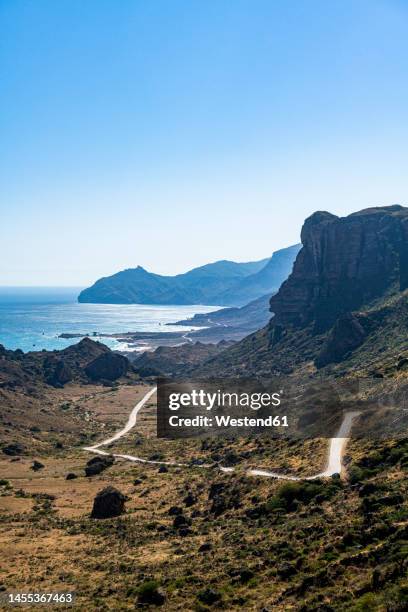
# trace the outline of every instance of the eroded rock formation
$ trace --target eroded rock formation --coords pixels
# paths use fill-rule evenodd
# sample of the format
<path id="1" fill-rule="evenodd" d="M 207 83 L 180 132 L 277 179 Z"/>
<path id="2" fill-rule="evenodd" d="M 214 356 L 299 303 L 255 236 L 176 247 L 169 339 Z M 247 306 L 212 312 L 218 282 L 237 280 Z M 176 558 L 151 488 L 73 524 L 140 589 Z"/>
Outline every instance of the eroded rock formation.
<path id="1" fill-rule="evenodd" d="M 340 315 L 355 310 L 387 292 L 405 289 L 408 285 L 408 208 L 396 205 L 387 207 L 366 209 L 343 218 L 324 212 L 316 212 L 304 222 L 301 235 L 303 247 L 297 258 L 291 275 L 283 284 L 278 293 L 271 298 L 271 310 L 275 315 L 273 325 L 304 327 L 313 321 L 315 332 L 328 330 Z"/>

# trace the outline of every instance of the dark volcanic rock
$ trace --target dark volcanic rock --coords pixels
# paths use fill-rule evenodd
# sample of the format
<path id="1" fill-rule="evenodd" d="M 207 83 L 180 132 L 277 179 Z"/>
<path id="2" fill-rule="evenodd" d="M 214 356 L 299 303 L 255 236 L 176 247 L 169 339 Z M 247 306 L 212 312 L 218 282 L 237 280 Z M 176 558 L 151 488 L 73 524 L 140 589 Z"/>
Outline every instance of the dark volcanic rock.
<path id="1" fill-rule="evenodd" d="M 114 464 L 114 457 L 110 456 L 101 456 L 97 455 L 99 456 L 94 457 L 88 461 L 85 468 L 85 472 L 86 476 L 92 476 L 96 475 L 100 473 L 109 467 Z"/>
<path id="2" fill-rule="evenodd" d="M 47 383 L 57 388 L 62 387 L 73 379 L 73 373 L 70 367 L 62 360 L 55 360 L 51 358 L 45 360 L 44 365 L 45 379 Z"/>
<path id="3" fill-rule="evenodd" d="M 121 515 L 124 511 L 124 509 L 126 498 L 121 492 L 112 486 L 109 486 L 98 492 L 94 500 L 91 517 L 101 519 L 115 517 Z"/>
<path id="4" fill-rule="evenodd" d="M 45 467 L 44 464 L 43 464 L 37 460 L 34 460 L 32 466 L 31 465 L 31 470 L 36 471 L 38 471 L 44 468 Z"/>
<path id="5" fill-rule="evenodd" d="M 328 364 L 341 361 L 347 354 L 360 346 L 364 341 L 368 334 L 361 321 L 362 317 L 359 318 L 356 314 L 348 313 L 339 317 L 336 322 L 318 356 L 315 361 L 316 367 L 322 367 Z"/>
<path id="6" fill-rule="evenodd" d="M 189 507 L 193 505 L 197 502 L 197 499 L 190 491 L 184 499 L 183 502 L 185 506 Z"/>
<path id="7" fill-rule="evenodd" d="M 408 285 L 408 209 L 400 206 L 367 209 L 340 219 L 327 212 L 316 212 L 305 221 L 301 235 L 303 247 L 298 255 L 291 275 L 283 284 L 277 294 L 271 298 L 271 311 L 275 313 L 273 323 L 284 327 L 288 325 L 305 326 L 313 322 L 316 333 L 329 329 L 340 315 L 357 309 L 362 305 L 394 288 L 403 291 Z"/>
<path id="8" fill-rule="evenodd" d="M 197 597 L 198 597 L 199 601 L 200 601 L 205 604 L 210 606 L 221 600 L 221 596 L 219 592 L 213 589 L 209 588 L 207 588 L 199 593 Z"/>
<path id="9" fill-rule="evenodd" d="M 174 519 L 173 524 L 173 528 L 177 529 L 181 527 L 186 527 L 191 524 L 191 520 L 187 517 L 181 514 L 177 514 Z"/>
<path id="10" fill-rule="evenodd" d="M 205 344 L 200 342 L 190 343 L 192 342 L 176 346 L 160 346 L 154 351 L 148 351 L 143 353 L 133 361 L 133 366 L 140 376 L 144 377 L 186 374 L 189 368 L 196 366 L 205 361 L 221 353 L 226 348 L 225 345 L 217 344 Z"/>
<path id="11" fill-rule="evenodd" d="M 375 377 L 386 377 L 384 367 L 373 367 L 370 363 L 394 363 L 393 370 L 406 369 L 406 336 L 408 325 L 408 208 L 393 206 L 364 210 L 344 218 L 321 212 L 316 213 L 306 220 L 302 232 L 303 247 L 296 258 L 292 273 L 269 303 L 274 316 L 266 327 L 236 343 L 221 353 L 189 371 L 188 376 L 192 378 L 209 377 L 287 376 L 293 374 L 301 364 L 314 362 L 319 368 L 330 363 L 344 363 L 346 368 L 359 368 Z M 340 374 L 341 366 L 334 366 L 333 370 Z M 222 456 L 213 459 L 222 461 Z"/>
<path id="12" fill-rule="evenodd" d="M 2 452 L 5 454 L 9 456 L 15 456 L 24 454 L 25 450 L 26 450 L 24 446 L 17 442 L 15 443 L 11 443 L 4 447 L 3 446 Z"/>
<path id="13" fill-rule="evenodd" d="M 66 480 L 72 480 L 77 478 L 77 475 L 74 473 L 68 473 L 66 477 Z"/>
<path id="14" fill-rule="evenodd" d="M 66 383 L 74 380 L 78 382 L 88 382 L 89 378 L 85 375 L 85 368 L 103 354 L 114 355 L 106 345 L 86 338 L 78 343 L 60 351 L 35 351 L 24 353 L 19 350 L 14 351 L 2 349 L 0 356 L 0 388 L 9 389 L 22 388 L 31 396 L 34 390 L 38 391 L 45 383 L 61 389 Z M 127 359 L 123 356 L 119 356 L 119 360 Z"/>
<path id="15" fill-rule="evenodd" d="M 177 506 L 171 506 L 168 511 L 168 513 L 170 516 L 174 516 L 182 514 L 182 508 Z"/>
<path id="16" fill-rule="evenodd" d="M 68 360 L 68 362 L 75 360 L 76 363 L 85 364 L 95 359 L 101 354 L 110 352 L 109 348 L 101 342 L 93 340 L 85 336 L 79 343 L 70 346 L 60 352 L 64 359 Z"/>
<path id="17" fill-rule="evenodd" d="M 213 501 L 210 510 L 210 511 L 216 518 L 229 509 L 236 509 L 240 507 L 241 499 L 240 491 L 238 486 L 228 486 L 224 483 L 212 483 L 209 490 L 208 499 Z"/>
<path id="18" fill-rule="evenodd" d="M 93 381 L 103 380 L 114 381 L 127 373 L 129 363 L 126 357 L 113 352 L 109 352 L 101 355 L 85 367 L 86 374 Z"/>

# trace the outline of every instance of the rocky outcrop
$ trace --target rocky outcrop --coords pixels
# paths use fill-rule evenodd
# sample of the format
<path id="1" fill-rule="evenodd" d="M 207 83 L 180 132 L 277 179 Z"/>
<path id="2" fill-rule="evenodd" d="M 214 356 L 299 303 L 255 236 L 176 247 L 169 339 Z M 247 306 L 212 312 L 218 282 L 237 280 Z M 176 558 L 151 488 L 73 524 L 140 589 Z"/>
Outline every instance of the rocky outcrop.
<path id="1" fill-rule="evenodd" d="M 316 366 L 320 368 L 328 364 L 339 362 L 347 356 L 351 352 L 360 346 L 364 342 L 368 332 L 367 328 L 369 327 L 367 317 L 355 315 L 350 312 L 339 317 L 336 322 L 320 352 L 315 361 Z"/>
<path id="2" fill-rule="evenodd" d="M 190 369 L 217 355 L 227 348 L 231 343 L 225 342 L 221 342 L 217 344 L 206 344 L 199 342 L 193 343 L 186 343 L 179 346 L 170 347 L 162 346 L 151 352 L 144 352 L 133 361 L 133 366 L 136 372 L 143 378 L 159 376 L 168 376 L 187 375 Z"/>
<path id="3" fill-rule="evenodd" d="M 83 372 L 86 366 L 100 356 L 112 352 L 106 345 L 101 342 L 93 340 L 87 337 L 85 337 L 76 344 L 71 345 L 57 353 L 59 358 L 74 371 L 79 369 Z"/>
<path id="4" fill-rule="evenodd" d="M 388 207 L 367 209 L 343 218 L 337 217 L 327 212 L 316 212 L 304 222 L 301 235 L 303 247 L 298 255 L 291 275 L 270 302 L 271 310 L 275 315 L 273 325 L 304 327 L 313 322 L 315 333 L 329 329 L 340 315 L 354 310 L 387 292 L 405 289 L 408 285 L 408 209 L 397 205 Z"/>
<path id="5" fill-rule="evenodd" d="M 27 451 L 26 450 L 25 446 L 18 442 L 14 442 L 7 445 L 2 448 L 2 452 L 7 455 L 10 456 L 18 456 L 23 454 Z"/>
<path id="6" fill-rule="evenodd" d="M 45 384 L 59 388 L 72 381 L 86 383 L 90 380 L 112 380 L 126 372 L 128 368 L 128 361 L 125 356 L 115 354 L 105 345 L 85 337 L 83 340 L 60 351 L 36 351 L 24 353 L 20 350 L 7 350 L 1 347 L 0 354 L 0 388 L 7 389 L 25 388 L 30 394 L 34 387 L 39 387 Z M 90 376 L 85 372 L 90 365 Z"/>
<path id="7" fill-rule="evenodd" d="M 85 468 L 85 473 L 88 477 L 100 474 L 101 472 L 105 470 L 109 467 L 113 465 L 114 461 L 114 457 L 109 455 L 108 456 L 104 455 L 98 455 L 88 461 Z"/>
<path id="8" fill-rule="evenodd" d="M 129 363 L 126 357 L 112 352 L 106 352 L 98 357 L 85 368 L 86 375 L 92 380 L 97 381 L 105 380 L 112 381 L 116 380 L 127 373 Z"/>
<path id="9" fill-rule="evenodd" d="M 126 496 L 117 489 L 111 486 L 109 486 L 98 492 L 93 503 L 93 508 L 90 517 L 99 519 L 110 518 L 119 516 L 125 511 L 125 506 Z"/>
<path id="10" fill-rule="evenodd" d="M 70 367 L 62 360 L 55 360 L 51 358 L 44 363 L 45 377 L 46 382 L 52 386 L 58 388 L 62 387 L 73 379 L 73 373 Z"/>
<path id="11" fill-rule="evenodd" d="M 302 364 L 314 362 L 320 369 L 327 364 L 340 371 L 342 367 L 364 369 L 376 376 L 384 375 L 371 365 L 376 358 L 394 363 L 399 354 L 405 356 L 408 319 L 408 208 L 391 206 L 364 210 L 344 218 L 339 218 L 326 212 L 317 212 L 305 221 L 302 231 L 303 247 L 296 259 L 292 273 L 269 302 L 274 315 L 268 325 L 190 371 L 188 375 L 197 377 L 218 376 L 263 376 L 292 374 Z"/>

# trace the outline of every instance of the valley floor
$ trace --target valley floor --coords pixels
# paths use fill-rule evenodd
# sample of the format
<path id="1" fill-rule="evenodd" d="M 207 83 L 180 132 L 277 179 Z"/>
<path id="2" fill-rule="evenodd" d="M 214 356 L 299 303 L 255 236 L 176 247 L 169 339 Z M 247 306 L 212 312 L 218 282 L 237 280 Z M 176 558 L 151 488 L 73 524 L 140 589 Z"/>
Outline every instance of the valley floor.
<path id="1" fill-rule="evenodd" d="M 303 443 L 267 440 L 260 436 L 228 442 L 221 440 L 166 441 L 155 438 L 155 396 L 142 409 L 135 429 L 106 449 L 161 461 L 179 459 L 190 464 L 189 469 L 169 467 L 163 472 L 157 464 L 139 464 L 119 460 L 98 476 L 84 477 L 84 465 L 93 456 L 82 449 L 97 443 L 122 428 L 132 407 L 146 394 L 147 386 L 126 384 L 114 390 L 92 385 L 67 385 L 65 389 L 49 391 L 48 397 L 32 407 L 33 423 L 20 421 L 13 431 L 27 449 L 19 456 L 0 456 L 0 584 L 3 591 L 32 590 L 76 591 L 76 608 L 90 610 L 130 610 L 143 605 L 143 593 L 158 591 L 164 598 L 164 610 L 319 610 L 404 610 L 407 602 L 407 531 L 408 519 L 406 474 L 408 449 L 405 441 L 384 443 L 380 446 L 355 440 L 348 444 L 344 458 L 348 478 L 284 484 L 274 479 L 247 477 L 244 472 L 253 466 L 286 471 L 302 476 L 321 470 L 327 450 L 327 440 L 311 440 Z M 100 520 L 89 518 L 96 492 L 111 484 L 127 496 L 126 513 L 117 518 Z M 222 474 L 217 470 L 200 468 L 197 463 L 206 460 L 236 467 L 236 472 Z M 31 470 L 34 458 L 45 466 L 37 471 Z M 1 436 L 7 435 L 7 422 L 2 424 Z M 75 473 L 79 477 L 66 481 L 67 473 Z M 34 417 L 36 408 L 45 421 Z"/>

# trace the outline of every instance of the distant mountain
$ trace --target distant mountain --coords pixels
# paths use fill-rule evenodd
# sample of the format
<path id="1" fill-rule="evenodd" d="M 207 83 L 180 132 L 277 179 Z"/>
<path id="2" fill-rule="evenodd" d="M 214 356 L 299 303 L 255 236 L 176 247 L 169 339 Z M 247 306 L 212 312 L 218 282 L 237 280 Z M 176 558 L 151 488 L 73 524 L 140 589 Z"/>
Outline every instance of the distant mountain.
<path id="1" fill-rule="evenodd" d="M 291 272 L 297 255 L 301 247 L 301 243 L 276 251 L 263 267 L 258 271 L 253 274 L 247 276 L 238 283 L 233 285 L 220 295 L 218 304 L 222 305 L 243 305 L 266 294 L 270 296 L 274 292 L 278 290 L 283 281 L 285 281 Z"/>
<path id="2" fill-rule="evenodd" d="M 149 272 L 140 266 L 122 271 L 111 276 L 99 279 L 93 286 L 82 291 L 77 300 L 82 303 L 145 304 L 201 304 L 239 306 L 268 293 L 271 294 L 276 291 L 289 274 L 300 245 L 296 245 L 276 252 L 269 258 L 254 262 L 238 263 L 224 260 L 202 266 L 175 276 L 164 276 Z"/>

